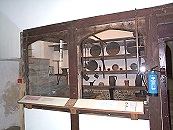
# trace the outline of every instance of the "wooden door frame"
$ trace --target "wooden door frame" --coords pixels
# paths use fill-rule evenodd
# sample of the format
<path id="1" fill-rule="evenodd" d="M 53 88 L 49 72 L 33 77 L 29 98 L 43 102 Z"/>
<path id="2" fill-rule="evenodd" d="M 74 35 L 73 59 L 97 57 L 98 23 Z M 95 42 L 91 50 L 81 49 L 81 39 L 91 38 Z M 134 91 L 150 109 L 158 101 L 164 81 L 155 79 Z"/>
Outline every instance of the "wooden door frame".
<path id="1" fill-rule="evenodd" d="M 173 40 L 173 21 L 172 23 L 160 24 L 157 29 L 158 35 L 159 52 L 160 69 L 160 76 L 161 96 L 162 100 L 161 101 L 162 113 L 161 117 L 162 115 L 162 121 L 163 129 L 166 130 L 170 130 L 170 125 L 167 125 L 171 123 L 170 122 L 169 107 L 168 96 L 167 81 L 166 66 L 166 62 L 165 49 L 165 45 L 167 41 L 169 41 Z"/>

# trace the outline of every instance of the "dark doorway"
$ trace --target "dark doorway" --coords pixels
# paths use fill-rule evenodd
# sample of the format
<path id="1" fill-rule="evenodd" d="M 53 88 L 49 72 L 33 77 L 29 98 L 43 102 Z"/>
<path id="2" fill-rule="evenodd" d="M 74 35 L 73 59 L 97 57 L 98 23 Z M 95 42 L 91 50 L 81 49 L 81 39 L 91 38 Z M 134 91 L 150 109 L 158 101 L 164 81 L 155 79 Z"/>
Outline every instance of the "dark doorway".
<path id="1" fill-rule="evenodd" d="M 165 51 L 166 58 L 166 64 L 167 80 L 168 96 L 169 103 L 170 119 L 171 127 L 172 129 L 170 130 L 173 130 L 173 86 L 172 88 L 173 84 L 172 71 L 172 55 L 170 46 L 171 47 L 173 43 L 173 41 L 168 41 L 170 42 L 166 44 L 166 53 Z"/>
<path id="2" fill-rule="evenodd" d="M 166 66 L 167 76 L 168 78 L 172 78 L 172 56 L 170 47 L 167 45 L 166 46 Z"/>

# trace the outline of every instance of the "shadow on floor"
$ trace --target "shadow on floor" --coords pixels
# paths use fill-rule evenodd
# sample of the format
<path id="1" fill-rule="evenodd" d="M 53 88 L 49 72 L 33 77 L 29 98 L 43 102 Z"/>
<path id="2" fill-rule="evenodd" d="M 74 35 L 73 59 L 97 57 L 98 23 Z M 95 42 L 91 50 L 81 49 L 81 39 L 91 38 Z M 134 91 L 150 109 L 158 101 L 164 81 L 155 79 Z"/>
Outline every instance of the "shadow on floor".
<path id="1" fill-rule="evenodd" d="M 8 130 L 20 130 L 20 127 L 18 126 L 12 126 L 12 127 L 5 129 Z"/>

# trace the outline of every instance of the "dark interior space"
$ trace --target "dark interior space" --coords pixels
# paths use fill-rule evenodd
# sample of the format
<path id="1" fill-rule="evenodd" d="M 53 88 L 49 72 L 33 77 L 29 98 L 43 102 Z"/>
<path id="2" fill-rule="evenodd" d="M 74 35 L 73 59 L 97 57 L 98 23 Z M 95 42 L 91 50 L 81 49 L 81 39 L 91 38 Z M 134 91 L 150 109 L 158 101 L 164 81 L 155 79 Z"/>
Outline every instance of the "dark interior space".
<path id="1" fill-rule="evenodd" d="M 166 66 L 167 70 L 166 68 L 167 73 L 167 77 L 170 78 L 172 78 L 172 59 L 171 50 L 169 46 L 167 44 L 166 46 L 166 64 L 167 62 Z"/>
<path id="2" fill-rule="evenodd" d="M 168 45 L 167 43 L 166 45 L 166 50 L 165 54 L 166 58 L 166 65 L 167 79 L 167 86 L 168 84 L 167 89 L 168 87 L 169 104 L 170 116 L 171 130 L 173 129 L 173 102 L 172 104 L 173 100 L 173 86 L 172 71 L 172 57 L 171 52 L 172 54 L 171 49 Z"/>

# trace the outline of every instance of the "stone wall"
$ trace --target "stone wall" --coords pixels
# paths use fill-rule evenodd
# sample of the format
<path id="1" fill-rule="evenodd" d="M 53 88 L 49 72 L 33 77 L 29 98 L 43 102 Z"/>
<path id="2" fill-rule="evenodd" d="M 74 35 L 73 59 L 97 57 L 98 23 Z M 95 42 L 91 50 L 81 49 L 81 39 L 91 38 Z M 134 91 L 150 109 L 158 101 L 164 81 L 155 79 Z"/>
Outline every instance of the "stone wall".
<path id="1" fill-rule="evenodd" d="M 12 126 L 19 126 L 20 119 L 19 108 L 19 104 L 17 104 L 17 102 L 19 99 L 20 86 L 17 82 L 17 80 L 19 76 L 19 61 L 17 60 L 3 60 L 5 61 L 0 61 L 0 80 L 1 78 L 0 85 L 0 130 L 3 130 Z"/>
<path id="2" fill-rule="evenodd" d="M 57 78 L 57 77 L 58 76 L 53 74 L 49 75 L 49 69 L 50 61 L 49 59 L 37 58 L 30 58 L 29 61 L 29 90 L 31 95 L 35 95 L 50 96 L 68 97 L 69 97 L 69 90 L 67 82 L 67 80 L 66 76 L 62 76 L 60 79 L 59 84 Z"/>

